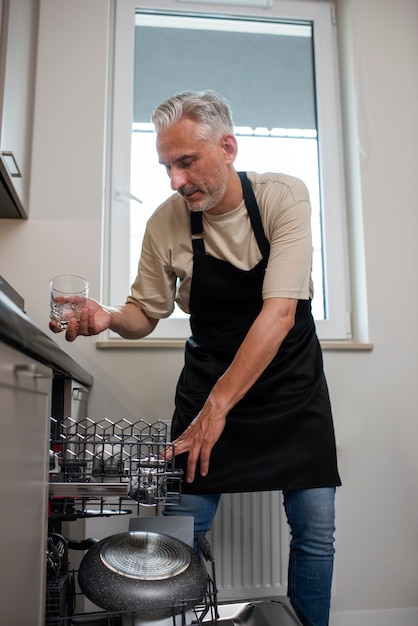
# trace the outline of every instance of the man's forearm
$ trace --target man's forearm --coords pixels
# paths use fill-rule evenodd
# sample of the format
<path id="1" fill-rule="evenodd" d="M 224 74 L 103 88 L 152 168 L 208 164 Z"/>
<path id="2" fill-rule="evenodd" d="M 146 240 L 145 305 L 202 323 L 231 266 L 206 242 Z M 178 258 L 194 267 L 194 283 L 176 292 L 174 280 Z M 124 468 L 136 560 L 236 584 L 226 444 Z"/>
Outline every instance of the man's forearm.
<path id="1" fill-rule="evenodd" d="M 210 395 L 210 401 L 227 413 L 245 394 L 261 375 L 272 360 L 294 324 L 297 301 L 284 299 L 271 299 L 265 303 L 263 309 L 253 324 L 230 366 L 216 384 Z"/>
<path id="2" fill-rule="evenodd" d="M 129 339 L 139 339 L 148 335 L 153 331 L 159 321 L 149 317 L 140 309 L 136 305 L 128 303 L 124 305 L 112 307 L 104 307 L 111 314 L 111 320 L 109 326 L 110 330 L 114 331 L 124 338 Z"/>

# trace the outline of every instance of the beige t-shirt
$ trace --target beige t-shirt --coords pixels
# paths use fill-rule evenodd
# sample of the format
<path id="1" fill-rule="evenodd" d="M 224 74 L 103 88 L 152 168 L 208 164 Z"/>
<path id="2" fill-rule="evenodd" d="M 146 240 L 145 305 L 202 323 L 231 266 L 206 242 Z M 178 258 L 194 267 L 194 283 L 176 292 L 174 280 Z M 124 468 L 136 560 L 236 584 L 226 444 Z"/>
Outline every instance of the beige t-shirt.
<path id="1" fill-rule="evenodd" d="M 270 173 L 260 174 L 248 173 L 258 205 L 265 234 L 270 243 L 270 254 L 263 284 L 263 298 L 282 297 L 307 300 L 313 296 L 311 276 L 312 244 L 310 221 L 311 210 L 308 191 L 304 183 L 297 178 L 282 174 Z M 159 206 L 148 221 L 143 242 L 137 277 L 132 286 L 127 302 L 134 303 L 152 318 L 166 318 L 172 313 L 175 301 L 184 312 L 189 313 L 189 300 L 193 266 L 193 255 L 190 225 L 190 213 L 183 199 L 176 193 Z M 241 269 L 248 270 L 255 266 L 262 256 L 257 244 L 244 201 L 230 213 L 219 215 L 210 215 L 203 213 L 204 241 L 206 253 L 230 263 Z"/>

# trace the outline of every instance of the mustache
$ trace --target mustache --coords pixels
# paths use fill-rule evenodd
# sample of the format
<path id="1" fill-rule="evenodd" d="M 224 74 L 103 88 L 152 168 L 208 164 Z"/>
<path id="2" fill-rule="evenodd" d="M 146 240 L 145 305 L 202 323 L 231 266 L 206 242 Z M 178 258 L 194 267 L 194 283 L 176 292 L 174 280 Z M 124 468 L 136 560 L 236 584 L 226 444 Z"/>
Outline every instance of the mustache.
<path id="1" fill-rule="evenodd" d="M 191 187 L 183 186 L 178 189 L 178 191 L 182 196 L 186 196 L 193 193 L 200 190 L 196 187 Z"/>

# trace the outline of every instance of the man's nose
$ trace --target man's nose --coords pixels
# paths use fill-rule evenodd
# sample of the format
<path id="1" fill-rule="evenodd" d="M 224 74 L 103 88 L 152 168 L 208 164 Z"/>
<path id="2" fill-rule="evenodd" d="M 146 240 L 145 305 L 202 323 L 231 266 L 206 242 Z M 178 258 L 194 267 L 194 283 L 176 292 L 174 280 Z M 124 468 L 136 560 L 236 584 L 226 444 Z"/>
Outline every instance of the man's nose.
<path id="1" fill-rule="evenodd" d="M 179 168 L 171 168 L 169 175 L 170 176 L 171 188 L 175 191 L 176 191 L 186 184 L 186 176 L 184 171 L 183 171 Z"/>

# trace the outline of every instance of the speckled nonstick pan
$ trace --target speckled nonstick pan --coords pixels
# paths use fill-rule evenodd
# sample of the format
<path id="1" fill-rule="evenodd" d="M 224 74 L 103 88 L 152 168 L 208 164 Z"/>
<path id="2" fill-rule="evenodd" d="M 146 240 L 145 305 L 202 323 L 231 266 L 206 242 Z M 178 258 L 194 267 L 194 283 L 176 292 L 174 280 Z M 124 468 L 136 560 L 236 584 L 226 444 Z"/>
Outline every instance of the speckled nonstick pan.
<path id="1" fill-rule="evenodd" d="M 140 619 L 153 620 L 163 619 L 191 609 L 202 601 L 206 593 L 208 574 L 201 557 L 188 545 L 177 539 L 163 534 L 140 531 L 131 531 L 110 536 L 94 544 L 85 555 L 80 565 L 78 578 L 81 590 L 94 603 L 104 609 L 111 611 L 133 611 Z"/>

